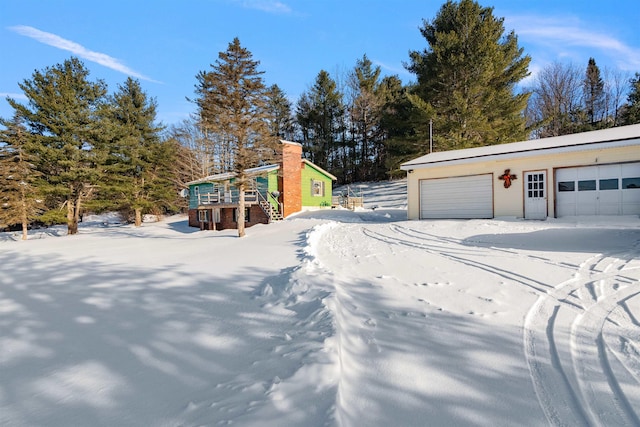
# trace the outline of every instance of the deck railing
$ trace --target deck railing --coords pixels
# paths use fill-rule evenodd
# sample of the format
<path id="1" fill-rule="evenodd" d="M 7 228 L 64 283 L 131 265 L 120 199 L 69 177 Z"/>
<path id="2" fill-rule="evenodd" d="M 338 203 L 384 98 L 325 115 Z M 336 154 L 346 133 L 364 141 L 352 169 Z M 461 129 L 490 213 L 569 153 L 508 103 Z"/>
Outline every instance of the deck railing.
<path id="1" fill-rule="evenodd" d="M 239 192 L 236 191 L 232 192 L 226 192 L 216 191 L 209 193 L 202 193 L 198 194 L 198 205 L 221 204 L 237 204 L 239 201 Z M 258 203 L 259 198 L 257 190 L 248 190 L 244 192 L 245 198 L 245 203 Z"/>

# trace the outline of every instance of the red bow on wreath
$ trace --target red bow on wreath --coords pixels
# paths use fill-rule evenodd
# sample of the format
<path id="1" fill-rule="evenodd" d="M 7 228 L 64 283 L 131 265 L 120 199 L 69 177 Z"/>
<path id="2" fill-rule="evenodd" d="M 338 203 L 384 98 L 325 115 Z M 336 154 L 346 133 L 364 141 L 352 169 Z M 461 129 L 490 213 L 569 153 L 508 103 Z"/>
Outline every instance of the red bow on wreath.
<path id="1" fill-rule="evenodd" d="M 511 186 L 512 180 L 518 179 L 516 178 L 518 177 L 514 174 L 510 174 L 510 169 L 505 169 L 504 174 L 497 178 L 504 181 L 504 186 L 505 188 L 509 188 Z"/>

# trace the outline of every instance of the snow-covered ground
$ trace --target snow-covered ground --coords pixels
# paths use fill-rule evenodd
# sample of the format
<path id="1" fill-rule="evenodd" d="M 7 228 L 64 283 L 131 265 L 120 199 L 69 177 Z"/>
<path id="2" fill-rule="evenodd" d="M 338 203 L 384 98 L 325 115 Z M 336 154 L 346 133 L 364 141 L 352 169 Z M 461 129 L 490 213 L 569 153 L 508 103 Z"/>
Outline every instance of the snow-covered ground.
<path id="1" fill-rule="evenodd" d="M 550 219 L 543 222 L 512 219 L 407 221 L 401 181 L 388 185 L 365 184 L 365 209 L 309 211 L 279 223 L 247 228 L 247 237 L 239 240 L 233 230 L 210 232 L 187 228 L 185 217 L 174 217 L 139 227 L 116 224 L 102 218 L 88 218 L 77 236 L 63 236 L 64 228 L 35 230 L 25 243 L 12 233 L 0 233 L 0 426 L 377 426 L 640 425 L 640 221 L 637 217 Z"/>

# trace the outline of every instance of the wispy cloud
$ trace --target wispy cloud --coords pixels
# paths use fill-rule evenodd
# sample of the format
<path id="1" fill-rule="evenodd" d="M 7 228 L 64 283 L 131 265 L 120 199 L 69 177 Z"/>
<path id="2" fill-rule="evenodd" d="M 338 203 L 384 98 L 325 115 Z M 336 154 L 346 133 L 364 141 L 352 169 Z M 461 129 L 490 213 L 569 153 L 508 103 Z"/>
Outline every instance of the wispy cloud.
<path id="1" fill-rule="evenodd" d="M 22 93 L 14 93 L 0 92 L 0 98 L 4 99 L 8 97 L 8 98 L 25 100 L 27 99 L 26 95 L 25 95 Z"/>
<path id="2" fill-rule="evenodd" d="M 378 66 L 382 69 L 390 72 L 399 76 L 410 77 L 414 75 L 410 73 L 410 72 L 405 69 L 407 68 L 396 66 L 392 66 L 375 59 L 371 62 L 375 65 Z"/>
<path id="3" fill-rule="evenodd" d="M 133 77 L 138 78 L 142 80 L 159 83 L 159 82 L 148 77 L 130 68 L 117 59 L 103 53 L 92 51 L 77 43 L 63 38 L 55 34 L 45 32 L 29 26 L 13 26 L 8 29 L 19 34 L 33 39 L 45 44 L 64 50 L 68 51 L 79 57 Z"/>
<path id="4" fill-rule="evenodd" d="M 513 28 L 521 41 L 529 45 L 543 46 L 548 53 L 553 52 L 557 57 L 572 56 L 572 51 L 585 50 L 598 61 L 598 56 L 605 56 L 615 63 L 617 67 L 627 71 L 640 69 L 640 49 L 632 47 L 604 32 L 591 29 L 589 25 L 574 18 L 568 17 L 561 18 L 557 17 L 551 18 L 532 16 L 511 16 L 504 21 L 507 28 Z"/>
<path id="5" fill-rule="evenodd" d="M 260 10 L 265 12 L 277 14 L 288 14 L 292 13 L 292 9 L 289 6 L 282 2 L 277 0 L 236 0 L 236 3 L 240 4 L 243 8 Z"/>

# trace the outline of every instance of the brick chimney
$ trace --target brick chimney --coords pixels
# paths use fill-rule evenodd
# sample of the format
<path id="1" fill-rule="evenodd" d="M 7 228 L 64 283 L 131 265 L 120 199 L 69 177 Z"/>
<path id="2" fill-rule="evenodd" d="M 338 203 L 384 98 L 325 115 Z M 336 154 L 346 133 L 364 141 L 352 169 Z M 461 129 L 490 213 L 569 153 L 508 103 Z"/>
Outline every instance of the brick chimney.
<path id="1" fill-rule="evenodd" d="M 302 145 L 294 142 L 285 141 L 281 141 L 283 153 L 282 158 L 282 163 L 280 171 L 281 175 L 281 198 L 283 205 L 283 216 L 286 217 L 293 213 L 299 212 L 302 208 L 301 168 L 302 160 Z"/>

